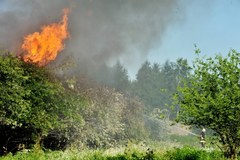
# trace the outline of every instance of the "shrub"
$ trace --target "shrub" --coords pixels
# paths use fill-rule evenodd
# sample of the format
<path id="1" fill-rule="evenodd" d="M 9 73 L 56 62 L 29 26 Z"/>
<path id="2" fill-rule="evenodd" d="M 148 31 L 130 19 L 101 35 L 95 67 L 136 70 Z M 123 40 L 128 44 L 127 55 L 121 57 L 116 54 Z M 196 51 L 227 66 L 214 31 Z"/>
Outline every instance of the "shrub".
<path id="1" fill-rule="evenodd" d="M 222 154 L 221 153 L 217 151 L 207 152 L 206 150 L 202 150 L 189 147 L 184 147 L 182 148 L 178 148 L 168 151 L 167 152 L 165 156 L 167 160 L 219 160 L 224 159 Z"/>
<path id="2" fill-rule="evenodd" d="M 0 155 L 7 154 L 9 151 L 14 153 L 17 151 L 25 148 L 29 148 L 33 146 L 40 147 L 43 137 L 49 134 L 49 132 L 55 129 L 58 129 L 62 131 L 70 126 L 72 121 L 80 120 L 81 118 L 77 111 L 79 110 L 81 103 L 78 101 L 72 101 L 69 97 L 68 92 L 57 79 L 52 76 L 46 68 L 36 66 L 33 64 L 25 63 L 18 58 L 8 53 L 5 55 L 0 55 L 0 129 L 0 133 L 1 137 L 0 142 Z"/>

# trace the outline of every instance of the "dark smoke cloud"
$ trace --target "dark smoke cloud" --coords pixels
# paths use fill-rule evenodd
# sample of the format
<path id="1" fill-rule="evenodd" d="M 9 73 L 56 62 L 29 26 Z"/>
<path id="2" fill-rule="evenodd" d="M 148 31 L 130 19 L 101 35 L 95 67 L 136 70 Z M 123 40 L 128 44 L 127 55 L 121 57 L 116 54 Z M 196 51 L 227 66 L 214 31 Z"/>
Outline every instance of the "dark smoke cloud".
<path id="1" fill-rule="evenodd" d="M 60 64 L 63 58 L 67 56 L 73 56 L 78 68 L 75 70 L 83 69 L 87 71 L 89 68 L 93 68 L 103 63 L 112 63 L 119 59 L 129 69 L 135 70 L 145 60 L 149 50 L 161 43 L 161 38 L 168 26 L 172 23 L 180 19 L 177 12 L 179 12 L 178 0 L 20 0 L 1 0 L 0 5 L 0 47 L 4 47 L 13 50 L 17 50 L 22 42 L 24 35 L 40 30 L 40 26 L 59 21 L 62 15 L 62 9 L 68 7 L 72 9 L 69 19 L 69 26 L 71 37 L 66 43 L 66 48 L 59 56 L 57 60 Z"/>

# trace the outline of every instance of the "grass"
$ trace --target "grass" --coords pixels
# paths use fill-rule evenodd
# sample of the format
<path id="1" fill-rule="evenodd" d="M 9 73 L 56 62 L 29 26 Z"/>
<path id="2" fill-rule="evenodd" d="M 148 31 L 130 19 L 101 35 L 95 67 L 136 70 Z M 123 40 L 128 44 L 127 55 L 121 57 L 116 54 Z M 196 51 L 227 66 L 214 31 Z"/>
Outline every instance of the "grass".
<path id="1" fill-rule="evenodd" d="M 181 146 L 191 145 L 192 146 L 196 147 L 200 146 L 199 139 L 198 137 L 194 136 L 184 136 L 174 135 L 175 134 L 171 135 L 170 134 L 169 138 L 173 143 L 174 144 L 181 144 Z"/>
<path id="2" fill-rule="evenodd" d="M 44 152 L 41 150 L 34 150 L 27 152 L 19 152 L 15 155 L 9 154 L 0 158 L 0 160 L 224 160 L 223 155 L 218 151 L 208 151 L 197 148 L 189 147 L 185 146 L 180 148 L 168 148 L 168 149 L 163 146 L 163 148 L 160 147 L 152 149 L 147 146 L 143 143 L 136 144 L 130 143 L 124 147 L 112 148 L 104 150 L 83 150 L 79 151 L 77 150 L 55 151 L 50 151 Z"/>

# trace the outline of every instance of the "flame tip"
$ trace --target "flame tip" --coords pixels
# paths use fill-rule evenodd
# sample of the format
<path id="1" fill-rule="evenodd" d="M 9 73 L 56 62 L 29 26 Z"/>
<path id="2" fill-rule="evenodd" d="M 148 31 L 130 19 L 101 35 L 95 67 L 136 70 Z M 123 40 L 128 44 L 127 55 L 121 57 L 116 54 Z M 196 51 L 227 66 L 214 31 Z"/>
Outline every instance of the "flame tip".
<path id="1" fill-rule="evenodd" d="M 40 66 L 46 65 L 49 62 L 55 59 L 58 53 L 64 49 L 64 46 L 63 41 L 67 38 L 69 37 L 68 26 L 68 17 L 67 17 L 70 11 L 70 9 L 68 8 L 64 8 L 63 11 L 64 14 L 61 21 L 58 23 L 53 23 L 49 25 L 44 26 L 41 28 L 41 32 L 36 32 L 32 34 L 30 34 L 24 37 L 24 41 L 21 48 L 27 52 L 24 56 L 23 54 L 23 59 L 24 61 L 38 64 Z"/>

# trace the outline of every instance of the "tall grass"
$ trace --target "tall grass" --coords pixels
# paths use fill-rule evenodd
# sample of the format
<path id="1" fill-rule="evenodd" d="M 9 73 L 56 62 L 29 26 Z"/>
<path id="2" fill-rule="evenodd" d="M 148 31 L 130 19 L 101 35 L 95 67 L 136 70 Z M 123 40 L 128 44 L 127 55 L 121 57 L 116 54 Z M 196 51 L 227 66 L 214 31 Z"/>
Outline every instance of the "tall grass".
<path id="1" fill-rule="evenodd" d="M 200 149 L 189 147 L 177 148 L 173 148 L 167 151 L 165 150 L 161 150 L 161 148 L 155 149 L 148 148 L 148 147 L 141 144 L 135 145 L 137 144 L 130 144 L 124 148 L 122 147 L 114 149 L 102 150 L 85 150 L 79 151 L 75 150 L 57 151 L 51 151 L 45 152 L 41 151 L 19 152 L 15 155 L 9 154 L 0 158 L 0 160 L 225 160 L 221 152 L 217 151 L 208 151 Z"/>
<path id="2" fill-rule="evenodd" d="M 167 151 L 167 153 L 165 155 L 166 160 L 225 160 L 222 153 L 218 151 L 209 151 L 202 149 L 198 149 L 190 147 L 185 147 L 181 148 L 176 148 L 169 151 Z"/>

